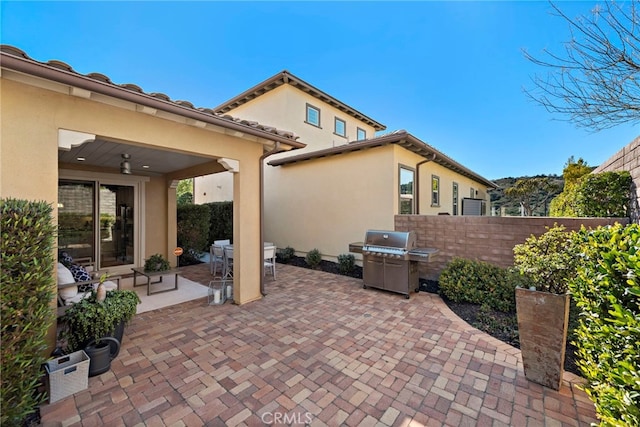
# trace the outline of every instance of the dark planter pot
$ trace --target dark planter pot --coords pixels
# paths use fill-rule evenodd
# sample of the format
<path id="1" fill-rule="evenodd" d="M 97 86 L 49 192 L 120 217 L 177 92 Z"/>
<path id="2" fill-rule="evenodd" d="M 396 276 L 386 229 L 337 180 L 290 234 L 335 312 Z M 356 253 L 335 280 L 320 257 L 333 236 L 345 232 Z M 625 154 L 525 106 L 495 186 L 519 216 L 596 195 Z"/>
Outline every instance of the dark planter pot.
<path id="1" fill-rule="evenodd" d="M 120 346 L 120 342 L 116 339 L 112 337 L 104 337 L 98 341 L 91 341 L 84 349 L 90 359 L 89 370 L 88 376 L 91 377 L 107 372 L 110 368 L 111 362 L 115 357 L 119 351 Z M 115 352 L 111 351 L 115 348 Z"/>
<path id="2" fill-rule="evenodd" d="M 559 390 L 562 382 L 569 314 L 570 294 L 560 295 L 532 290 L 516 288 L 516 303 L 519 337 L 525 375 L 527 379 L 555 390 Z"/>
<path id="3" fill-rule="evenodd" d="M 117 347 L 114 342 L 110 341 L 111 351 L 113 358 L 117 357 L 121 346 L 123 341 L 125 327 L 125 323 L 121 321 L 116 327 L 111 335 L 119 341 Z"/>

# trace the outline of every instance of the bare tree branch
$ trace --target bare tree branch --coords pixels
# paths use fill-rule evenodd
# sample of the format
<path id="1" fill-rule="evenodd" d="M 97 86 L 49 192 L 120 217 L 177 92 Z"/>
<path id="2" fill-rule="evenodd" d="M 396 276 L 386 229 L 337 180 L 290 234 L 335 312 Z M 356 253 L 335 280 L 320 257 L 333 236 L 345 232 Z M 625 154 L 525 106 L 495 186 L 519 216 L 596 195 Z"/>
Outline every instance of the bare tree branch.
<path id="1" fill-rule="evenodd" d="M 551 113 L 557 113 L 578 126 L 598 130 L 614 127 L 623 123 L 640 124 L 640 0 L 631 0 L 619 3 L 608 0 L 601 6 L 596 6 L 589 15 L 572 19 L 553 3 L 554 14 L 568 22 L 571 36 L 570 41 L 563 43 L 564 51 L 560 54 L 544 49 L 541 57 L 536 57 L 525 51 L 524 56 L 533 63 L 549 70 L 546 75 L 537 75 L 532 78 L 534 89 L 525 89 L 525 93 L 533 100 L 543 106 Z"/>

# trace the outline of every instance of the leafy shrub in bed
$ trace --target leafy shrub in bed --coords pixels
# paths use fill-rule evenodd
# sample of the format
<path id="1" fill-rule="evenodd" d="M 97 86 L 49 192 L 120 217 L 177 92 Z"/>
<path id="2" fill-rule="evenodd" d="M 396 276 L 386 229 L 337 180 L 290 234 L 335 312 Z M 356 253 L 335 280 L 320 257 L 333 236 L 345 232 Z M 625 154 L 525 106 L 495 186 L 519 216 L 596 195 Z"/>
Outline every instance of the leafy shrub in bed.
<path id="1" fill-rule="evenodd" d="M 355 268 L 355 259 L 354 255 L 350 254 L 341 254 L 337 256 L 338 264 L 338 268 L 341 274 L 346 275 L 352 272 Z"/>
<path id="2" fill-rule="evenodd" d="M 454 258 L 441 273 L 439 280 L 439 293 L 454 302 L 462 303 L 485 304 L 494 309 L 505 312 L 515 311 L 515 287 L 518 285 L 523 287 L 528 286 L 527 279 L 520 276 L 517 272 L 480 261 L 458 258 Z"/>
<path id="3" fill-rule="evenodd" d="M 319 266 L 321 261 L 322 261 L 322 257 L 320 252 L 316 247 L 308 252 L 305 258 L 306 263 L 313 269 L 315 269 Z"/>
<path id="4" fill-rule="evenodd" d="M 588 383 L 584 389 L 594 402 L 601 425 L 616 426 L 640 425 L 640 225 L 632 224 L 625 227 L 618 224 L 592 230 L 581 230 L 579 234 L 582 241 L 578 274 L 569 280 L 569 287 L 581 311 L 575 342 L 579 358 L 578 365 Z"/>

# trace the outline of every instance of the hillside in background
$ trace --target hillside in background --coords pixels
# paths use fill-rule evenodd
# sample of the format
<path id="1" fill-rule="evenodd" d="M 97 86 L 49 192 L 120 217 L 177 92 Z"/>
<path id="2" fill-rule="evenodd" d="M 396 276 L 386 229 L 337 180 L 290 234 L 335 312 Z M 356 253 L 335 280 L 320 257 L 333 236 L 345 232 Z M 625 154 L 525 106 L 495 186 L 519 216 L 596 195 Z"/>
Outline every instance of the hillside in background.
<path id="1" fill-rule="evenodd" d="M 516 216 L 520 216 L 520 207 L 519 203 L 506 197 L 504 193 L 507 188 L 514 186 L 517 179 L 534 178 L 534 177 L 522 177 L 509 177 L 491 180 L 501 188 L 489 191 L 491 199 L 491 207 L 499 212 L 503 207 L 505 211 L 503 215 Z M 534 216 L 548 216 L 549 202 L 561 192 L 564 187 L 564 180 L 562 176 L 554 175 L 537 175 L 536 177 L 549 177 L 552 181 L 558 185 L 559 190 L 547 199 L 546 203 L 541 203 L 541 206 L 534 210 Z M 541 192 L 532 196 L 532 205 L 544 199 L 545 194 Z"/>

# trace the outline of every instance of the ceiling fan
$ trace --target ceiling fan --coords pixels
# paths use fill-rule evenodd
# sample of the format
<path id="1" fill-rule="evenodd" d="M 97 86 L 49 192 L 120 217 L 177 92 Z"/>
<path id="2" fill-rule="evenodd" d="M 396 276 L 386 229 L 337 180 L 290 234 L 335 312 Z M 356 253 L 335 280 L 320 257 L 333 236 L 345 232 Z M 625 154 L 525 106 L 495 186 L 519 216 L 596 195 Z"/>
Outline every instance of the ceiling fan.
<path id="1" fill-rule="evenodd" d="M 121 174 L 126 174 L 128 175 L 132 173 L 131 170 L 131 166 L 129 160 L 132 157 L 128 154 L 122 154 L 122 161 L 120 164 L 120 170 Z"/>

